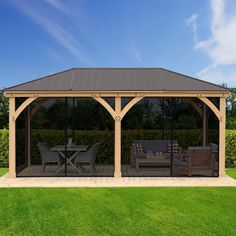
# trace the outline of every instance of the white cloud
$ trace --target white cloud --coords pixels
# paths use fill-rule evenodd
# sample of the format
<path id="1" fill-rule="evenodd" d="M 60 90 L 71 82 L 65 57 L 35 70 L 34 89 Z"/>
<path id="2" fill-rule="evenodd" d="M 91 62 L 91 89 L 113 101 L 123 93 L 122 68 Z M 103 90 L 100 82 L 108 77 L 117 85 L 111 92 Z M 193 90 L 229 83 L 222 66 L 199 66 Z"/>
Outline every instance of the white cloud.
<path id="1" fill-rule="evenodd" d="M 133 48 L 132 51 L 135 58 L 137 62 L 141 62 L 142 58 L 142 57 L 139 51 L 138 50 Z"/>
<path id="2" fill-rule="evenodd" d="M 14 5 L 18 10 L 22 12 L 30 18 L 33 22 L 37 24 L 44 30 L 62 46 L 67 50 L 76 58 L 81 62 L 86 62 L 90 64 L 91 64 L 90 60 L 85 56 L 83 54 L 79 49 L 81 46 L 74 36 L 71 34 L 65 29 L 57 23 L 56 23 L 47 16 L 42 13 L 33 5 L 26 1 L 14 1 Z M 64 6 L 65 5 L 59 5 L 58 1 L 47 0 L 47 2 L 55 6 L 56 8 Z"/>
<path id="3" fill-rule="evenodd" d="M 235 66 L 227 66 L 221 65 L 223 66 L 217 65 L 211 65 L 203 69 L 196 74 L 197 77 L 202 78 L 210 82 L 221 85 L 226 83 L 229 87 L 236 87 L 236 70 Z"/>
<path id="4" fill-rule="evenodd" d="M 197 21 L 198 15 L 194 13 L 191 17 L 187 18 L 185 21 L 187 25 L 192 27 L 193 35 L 195 43 L 199 42 L 198 41 L 197 28 Z"/>
<path id="5" fill-rule="evenodd" d="M 67 14 L 68 12 L 69 14 L 69 10 L 64 4 L 57 0 L 45 0 L 46 2 L 54 8 L 62 12 Z"/>
<path id="6" fill-rule="evenodd" d="M 236 64 L 236 24 L 236 14 L 230 15 L 226 13 L 225 6 L 227 1 L 223 0 L 211 0 L 212 17 L 211 24 L 211 35 L 208 39 L 197 42 L 196 47 L 201 50 L 208 54 L 214 64 L 227 65 Z"/>
<path id="7" fill-rule="evenodd" d="M 129 53 L 132 59 L 136 61 L 134 63 L 142 64 L 143 60 L 143 56 L 140 49 L 141 49 L 139 44 L 138 43 L 137 38 L 133 33 L 129 33 L 127 41 L 128 42 L 127 46 L 127 50 Z"/>
<path id="8" fill-rule="evenodd" d="M 193 14 L 190 18 L 186 20 L 187 24 L 192 26 L 193 31 L 193 35 L 195 43 L 195 49 L 200 50 L 206 54 L 210 59 L 210 64 L 196 74 L 202 78 L 203 78 L 212 82 L 226 82 L 230 84 L 236 84 L 236 68 L 232 72 L 231 67 L 236 65 L 236 13 L 231 14 L 226 11 L 226 5 L 231 3 L 226 0 L 211 0 L 210 3 L 212 13 L 211 17 L 210 32 L 210 37 L 204 40 L 199 40 L 197 33 L 197 15 Z M 226 71 L 230 68 L 231 74 Z"/>

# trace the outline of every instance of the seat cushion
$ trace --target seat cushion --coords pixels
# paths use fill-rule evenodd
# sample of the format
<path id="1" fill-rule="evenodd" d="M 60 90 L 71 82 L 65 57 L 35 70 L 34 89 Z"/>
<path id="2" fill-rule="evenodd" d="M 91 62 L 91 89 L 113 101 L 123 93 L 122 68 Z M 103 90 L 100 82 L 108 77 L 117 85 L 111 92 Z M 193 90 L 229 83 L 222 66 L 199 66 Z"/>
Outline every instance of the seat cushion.
<path id="1" fill-rule="evenodd" d="M 187 165 L 187 161 L 178 160 L 174 159 L 173 161 L 173 165 L 176 166 L 182 166 L 186 167 Z"/>

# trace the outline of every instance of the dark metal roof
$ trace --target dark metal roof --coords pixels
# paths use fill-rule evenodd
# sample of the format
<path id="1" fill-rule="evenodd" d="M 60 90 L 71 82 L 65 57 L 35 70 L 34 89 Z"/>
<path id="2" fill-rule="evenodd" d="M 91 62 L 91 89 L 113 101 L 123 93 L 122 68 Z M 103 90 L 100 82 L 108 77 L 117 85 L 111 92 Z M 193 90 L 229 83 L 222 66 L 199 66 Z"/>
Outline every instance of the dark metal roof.
<path id="1" fill-rule="evenodd" d="M 159 91 L 161 90 L 172 91 L 228 91 L 226 88 L 204 81 L 168 70 L 160 68 L 76 68 L 61 72 L 11 87 L 6 89 L 6 91 L 80 91 Z"/>

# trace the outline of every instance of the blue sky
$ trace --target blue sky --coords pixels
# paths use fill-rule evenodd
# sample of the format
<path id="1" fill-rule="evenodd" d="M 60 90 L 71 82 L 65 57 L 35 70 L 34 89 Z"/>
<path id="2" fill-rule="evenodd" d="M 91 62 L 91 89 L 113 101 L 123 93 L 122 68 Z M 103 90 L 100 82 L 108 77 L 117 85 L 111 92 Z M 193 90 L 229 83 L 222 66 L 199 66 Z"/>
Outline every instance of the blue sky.
<path id="1" fill-rule="evenodd" d="M 236 87 L 236 0 L 230 0 L 164 0 L 72 0 L 68 1 L 56 0 L 0 0 L 0 88 L 9 86 L 70 68 L 75 67 L 162 67 L 219 84 L 225 82 L 230 87 Z"/>

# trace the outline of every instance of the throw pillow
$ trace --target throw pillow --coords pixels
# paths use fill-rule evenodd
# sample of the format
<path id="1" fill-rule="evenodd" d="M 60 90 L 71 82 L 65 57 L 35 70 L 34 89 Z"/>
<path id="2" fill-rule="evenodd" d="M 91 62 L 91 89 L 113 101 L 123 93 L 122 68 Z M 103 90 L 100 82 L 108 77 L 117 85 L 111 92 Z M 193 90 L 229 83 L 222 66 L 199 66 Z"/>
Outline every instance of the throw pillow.
<path id="1" fill-rule="evenodd" d="M 178 143 L 173 143 L 172 146 L 173 153 L 179 153 L 179 147 Z M 171 143 L 168 143 L 168 153 L 171 153 Z"/>
<path id="2" fill-rule="evenodd" d="M 132 144 L 132 147 L 135 154 L 143 154 L 143 144 L 141 143 L 134 143 L 136 144 Z"/>

